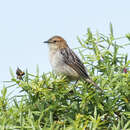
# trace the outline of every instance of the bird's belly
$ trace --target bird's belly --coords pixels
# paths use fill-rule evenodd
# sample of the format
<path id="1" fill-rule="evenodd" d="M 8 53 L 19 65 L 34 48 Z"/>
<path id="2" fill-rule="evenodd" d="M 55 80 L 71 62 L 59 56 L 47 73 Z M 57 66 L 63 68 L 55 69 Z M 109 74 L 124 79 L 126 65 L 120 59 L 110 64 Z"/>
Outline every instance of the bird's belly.
<path id="1" fill-rule="evenodd" d="M 62 56 L 59 54 L 54 54 L 56 55 L 51 55 L 50 60 L 50 61 L 52 68 L 56 73 L 65 75 L 71 77 L 72 79 L 76 79 L 80 77 L 79 76 L 77 72 L 72 68 L 64 62 Z"/>

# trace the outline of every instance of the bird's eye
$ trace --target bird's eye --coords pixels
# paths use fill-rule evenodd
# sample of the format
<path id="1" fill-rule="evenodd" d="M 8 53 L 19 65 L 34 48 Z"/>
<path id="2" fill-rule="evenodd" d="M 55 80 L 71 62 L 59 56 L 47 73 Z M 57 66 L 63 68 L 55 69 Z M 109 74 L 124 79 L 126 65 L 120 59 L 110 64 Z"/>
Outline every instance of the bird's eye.
<path id="1" fill-rule="evenodd" d="M 54 42 L 57 42 L 55 39 Z"/>

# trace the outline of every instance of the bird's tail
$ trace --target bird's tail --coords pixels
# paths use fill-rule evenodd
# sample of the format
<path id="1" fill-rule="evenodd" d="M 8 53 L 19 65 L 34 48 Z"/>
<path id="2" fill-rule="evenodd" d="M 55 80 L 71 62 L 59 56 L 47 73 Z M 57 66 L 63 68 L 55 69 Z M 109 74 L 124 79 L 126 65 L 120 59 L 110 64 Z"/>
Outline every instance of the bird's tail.
<path id="1" fill-rule="evenodd" d="M 85 79 L 88 83 L 92 84 L 98 89 L 102 91 L 102 90 L 92 79 L 88 78 Z"/>

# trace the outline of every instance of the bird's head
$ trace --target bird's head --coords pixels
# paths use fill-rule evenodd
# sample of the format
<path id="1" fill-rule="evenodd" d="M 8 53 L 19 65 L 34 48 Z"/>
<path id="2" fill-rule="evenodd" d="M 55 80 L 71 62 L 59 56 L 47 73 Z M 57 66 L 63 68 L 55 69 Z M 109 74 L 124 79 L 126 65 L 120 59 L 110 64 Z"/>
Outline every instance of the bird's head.
<path id="1" fill-rule="evenodd" d="M 48 43 L 49 48 L 52 49 L 59 49 L 68 47 L 67 42 L 60 36 L 54 36 L 49 39 L 50 40 L 44 41 L 44 43 Z"/>

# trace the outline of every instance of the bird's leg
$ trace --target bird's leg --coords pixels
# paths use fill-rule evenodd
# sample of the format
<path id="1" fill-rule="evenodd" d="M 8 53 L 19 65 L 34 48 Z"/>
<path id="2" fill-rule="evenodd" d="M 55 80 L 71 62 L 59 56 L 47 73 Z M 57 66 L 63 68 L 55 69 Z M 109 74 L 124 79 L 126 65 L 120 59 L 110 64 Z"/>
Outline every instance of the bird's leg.
<path id="1" fill-rule="evenodd" d="M 73 90 L 75 93 L 76 89 L 76 85 L 78 81 L 78 79 L 77 79 L 74 84 L 73 86 Z"/>
<path id="2" fill-rule="evenodd" d="M 77 79 L 73 85 L 73 87 L 69 92 L 69 93 L 73 93 L 77 90 L 75 88 L 78 81 Z"/>
<path id="3" fill-rule="evenodd" d="M 74 84 L 74 86 L 75 88 L 78 81 L 78 79 L 77 79 Z"/>

